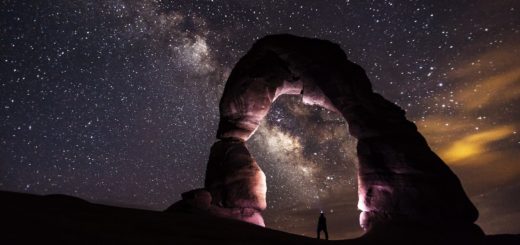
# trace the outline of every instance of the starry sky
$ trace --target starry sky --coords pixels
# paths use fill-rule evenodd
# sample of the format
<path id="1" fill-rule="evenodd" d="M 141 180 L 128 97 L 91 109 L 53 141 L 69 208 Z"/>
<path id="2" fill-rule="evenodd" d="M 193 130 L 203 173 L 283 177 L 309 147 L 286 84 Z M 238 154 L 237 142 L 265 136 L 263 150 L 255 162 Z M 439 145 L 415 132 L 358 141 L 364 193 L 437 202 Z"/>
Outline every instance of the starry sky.
<path id="1" fill-rule="evenodd" d="M 285 33 L 330 40 L 341 45 L 350 59 L 364 67 L 376 91 L 405 109 L 409 119 L 415 122 L 432 147 L 460 178 L 467 193 L 480 211 L 479 225 L 488 233 L 520 233 L 520 137 L 518 133 L 520 122 L 520 2 L 514 0 L 434 1 L 397 0 L 359 1 L 182 1 L 153 0 L 131 1 L 118 0 L 96 1 L 28 1 L 2 0 L 0 4 L 0 190 L 39 194 L 67 194 L 98 203 L 155 210 L 162 210 L 179 199 L 182 192 L 203 186 L 205 166 L 218 124 L 218 104 L 226 79 L 234 65 L 256 40 L 268 34 Z M 340 116 L 316 107 L 303 105 L 298 97 L 283 97 L 275 102 L 270 113 L 247 145 L 267 176 L 268 208 L 264 215 L 267 227 L 313 237 L 319 212 L 323 210 L 327 216 L 332 240 L 355 237 L 362 233 L 358 225 L 355 139 L 348 134 L 346 123 Z"/>

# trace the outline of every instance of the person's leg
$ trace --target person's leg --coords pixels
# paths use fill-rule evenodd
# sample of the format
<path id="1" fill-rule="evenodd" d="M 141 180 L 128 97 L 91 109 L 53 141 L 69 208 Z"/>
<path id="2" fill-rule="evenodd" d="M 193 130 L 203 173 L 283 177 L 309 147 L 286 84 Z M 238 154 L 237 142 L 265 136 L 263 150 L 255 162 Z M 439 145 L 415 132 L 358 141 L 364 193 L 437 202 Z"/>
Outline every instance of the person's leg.
<path id="1" fill-rule="evenodd" d="M 320 229 L 318 229 L 317 232 L 317 239 L 320 239 Z"/>
<path id="2" fill-rule="evenodd" d="M 327 229 L 325 227 L 324 231 L 326 240 L 329 240 L 328 233 Z"/>

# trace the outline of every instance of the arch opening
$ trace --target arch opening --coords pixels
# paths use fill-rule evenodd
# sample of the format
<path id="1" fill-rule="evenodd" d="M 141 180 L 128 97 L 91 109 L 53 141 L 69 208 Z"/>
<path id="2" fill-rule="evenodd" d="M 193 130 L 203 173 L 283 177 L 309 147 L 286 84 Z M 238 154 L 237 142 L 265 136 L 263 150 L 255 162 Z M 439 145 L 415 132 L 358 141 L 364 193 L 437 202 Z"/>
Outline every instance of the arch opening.
<path id="1" fill-rule="evenodd" d="M 250 152 L 266 175 L 267 193 L 267 209 L 261 212 L 267 227 L 295 234 L 302 234 L 315 237 L 315 223 L 320 211 L 324 211 L 327 216 L 329 227 L 329 234 L 333 237 L 353 238 L 359 236 L 362 232 L 357 223 L 358 212 L 356 208 L 357 192 L 356 139 L 348 134 L 346 122 L 341 115 L 315 106 L 303 105 L 300 96 L 280 96 L 273 104 L 269 112 L 260 125 L 258 129 L 246 143 Z"/>

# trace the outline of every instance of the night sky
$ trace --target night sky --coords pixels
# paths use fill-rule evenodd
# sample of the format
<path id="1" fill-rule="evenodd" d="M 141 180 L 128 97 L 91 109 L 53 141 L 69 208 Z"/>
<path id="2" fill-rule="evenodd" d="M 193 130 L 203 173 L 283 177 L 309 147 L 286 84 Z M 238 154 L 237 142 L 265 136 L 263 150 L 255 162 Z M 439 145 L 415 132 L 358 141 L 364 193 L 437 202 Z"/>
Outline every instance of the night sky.
<path id="1" fill-rule="evenodd" d="M 59 193 L 75 196 L 97 203 L 157 210 L 162 210 L 179 199 L 182 192 L 203 186 L 205 167 L 218 124 L 218 104 L 226 79 L 234 65 L 256 40 L 268 34 L 285 33 L 330 40 L 340 44 L 350 59 L 364 67 L 377 92 L 404 108 L 432 147 L 460 178 L 467 193 L 480 211 L 479 225 L 488 233 L 520 233 L 520 108 L 520 1 L 505 1 L 277 1 L 122 1 L 33 1 L 3 0 L 0 4 L 0 190 L 41 194 Z M 316 107 L 303 105 L 298 97 L 282 97 L 277 101 L 257 132 L 246 144 L 267 176 L 268 208 L 264 215 L 267 227 L 314 237 L 319 210 L 326 211 L 331 239 L 354 237 L 361 233 L 358 223 L 355 139 L 348 134 L 346 123 L 340 116 Z"/>

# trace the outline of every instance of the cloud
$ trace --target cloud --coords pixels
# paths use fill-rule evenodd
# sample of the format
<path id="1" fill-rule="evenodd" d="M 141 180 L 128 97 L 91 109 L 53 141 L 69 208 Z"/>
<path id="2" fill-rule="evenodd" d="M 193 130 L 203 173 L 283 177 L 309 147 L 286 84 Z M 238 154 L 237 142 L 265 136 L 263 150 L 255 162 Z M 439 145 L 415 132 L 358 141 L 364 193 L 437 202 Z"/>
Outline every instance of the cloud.
<path id="1" fill-rule="evenodd" d="M 479 124 L 473 120 L 464 117 L 459 115 L 455 116 L 448 116 L 440 114 L 428 116 L 416 122 L 417 126 L 420 131 L 427 139 L 432 148 L 437 149 L 445 147 L 446 142 L 451 142 L 465 136 L 468 131 L 475 128 Z"/>
<path id="2" fill-rule="evenodd" d="M 473 162 L 481 162 L 473 158 L 485 154 L 489 157 L 497 155 L 498 158 L 502 149 L 495 145 L 513 135 L 520 122 L 519 118 L 514 106 L 520 99 L 520 68 L 516 64 L 518 44 L 514 44 L 500 49 L 489 49 L 470 56 L 454 64 L 455 68 L 445 74 L 452 87 L 426 101 L 427 105 L 434 107 L 440 105 L 439 98 L 449 99 L 455 103 L 448 109 L 442 108 L 416 121 L 418 128 L 425 136 L 433 148 L 439 152 L 441 157 L 450 164 L 469 164 Z"/>
<path id="3" fill-rule="evenodd" d="M 499 106 L 520 98 L 520 68 L 517 64 L 518 52 L 520 45 L 516 43 L 500 49 L 488 49 L 485 51 L 479 52 L 475 55 L 471 55 L 455 64 L 456 68 L 446 74 L 451 83 L 457 85 L 454 89 L 455 93 L 454 97 L 456 101 L 460 103 L 463 110 L 468 112 L 493 107 Z M 479 47 L 485 50 L 486 47 Z"/>
<path id="4" fill-rule="evenodd" d="M 476 82 L 468 88 L 457 93 L 456 96 L 457 100 L 460 101 L 466 110 L 474 110 L 486 107 L 498 106 L 520 97 L 520 67 L 503 72 L 500 74 L 486 78 L 482 81 Z"/>
<path id="5" fill-rule="evenodd" d="M 498 141 L 505 139 L 513 133 L 514 129 L 512 126 L 500 126 L 488 130 L 470 134 L 462 138 L 455 141 L 445 148 L 440 151 L 441 157 L 448 162 L 452 163 L 456 163 L 471 157 L 482 154 L 490 150 L 490 146 Z"/>

